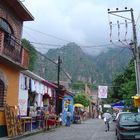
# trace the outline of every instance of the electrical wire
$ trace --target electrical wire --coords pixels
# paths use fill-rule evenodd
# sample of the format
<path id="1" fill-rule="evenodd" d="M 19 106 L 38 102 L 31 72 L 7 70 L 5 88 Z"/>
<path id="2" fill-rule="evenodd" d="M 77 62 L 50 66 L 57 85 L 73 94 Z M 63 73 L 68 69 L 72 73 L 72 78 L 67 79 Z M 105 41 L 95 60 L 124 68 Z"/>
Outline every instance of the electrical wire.
<path id="1" fill-rule="evenodd" d="M 72 41 L 66 40 L 53 35 L 42 32 L 31 28 L 26 26 L 23 26 L 26 28 L 32 31 L 39 33 L 43 35 L 48 36 L 52 38 L 54 38 L 61 41 L 69 43 L 69 42 L 73 42 Z"/>
<path id="2" fill-rule="evenodd" d="M 118 41 L 114 41 L 110 43 L 103 44 L 97 45 L 92 45 L 90 46 L 86 45 L 88 46 L 84 45 L 77 45 L 84 49 L 85 48 L 93 48 L 91 49 L 96 48 L 96 49 L 99 48 L 111 48 L 113 47 L 108 47 L 106 46 L 110 46 L 114 45 L 114 43 L 118 43 L 121 41 L 116 40 Z M 30 41 L 31 44 L 35 44 L 43 46 L 50 46 L 58 47 L 62 47 L 65 45 L 52 44 L 46 43 L 34 42 Z M 47 47 L 43 48 L 45 49 Z M 125 40 L 125 42 L 126 42 L 126 41 Z M 117 47 L 118 47 L 119 46 L 117 46 Z M 116 45 L 115 45 L 115 46 L 116 46 Z"/>
<path id="3" fill-rule="evenodd" d="M 38 53 L 45 58 L 54 64 L 58 66 L 58 63 L 57 63 L 51 59 L 49 58 L 45 55 L 36 50 L 37 52 Z M 72 77 L 71 79 L 70 77 L 66 71 L 65 72 L 64 68 L 60 67 L 61 69 L 67 77 L 69 79 L 70 79 L 71 83 L 72 81 Z"/>

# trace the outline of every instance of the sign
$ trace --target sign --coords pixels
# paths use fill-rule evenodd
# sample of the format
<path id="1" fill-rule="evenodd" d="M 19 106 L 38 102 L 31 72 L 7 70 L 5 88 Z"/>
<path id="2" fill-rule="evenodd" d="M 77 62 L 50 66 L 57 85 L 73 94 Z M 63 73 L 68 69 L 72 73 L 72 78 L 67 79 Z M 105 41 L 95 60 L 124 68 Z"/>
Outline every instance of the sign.
<path id="1" fill-rule="evenodd" d="M 22 116 L 26 115 L 25 116 L 27 115 L 27 111 L 28 97 L 28 90 L 19 89 L 21 90 L 19 90 L 19 94 L 18 103 L 20 111 L 19 109 L 20 113 L 21 117 Z"/>
<path id="2" fill-rule="evenodd" d="M 107 86 L 98 86 L 98 97 L 101 98 L 107 98 L 107 94 L 108 88 Z"/>

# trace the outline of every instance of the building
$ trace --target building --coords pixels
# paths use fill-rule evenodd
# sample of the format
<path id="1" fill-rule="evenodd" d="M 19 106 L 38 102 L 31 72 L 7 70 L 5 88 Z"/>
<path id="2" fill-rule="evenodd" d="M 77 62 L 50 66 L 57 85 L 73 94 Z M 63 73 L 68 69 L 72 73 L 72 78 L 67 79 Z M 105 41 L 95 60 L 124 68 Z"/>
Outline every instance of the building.
<path id="1" fill-rule="evenodd" d="M 0 137 L 5 136 L 6 134 L 6 125 L 4 113 L 4 107 L 5 103 L 11 106 L 18 106 L 19 80 L 20 71 L 23 70 L 28 69 L 29 59 L 29 55 L 28 50 L 21 46 L 21 39 L 23 26 L 23 22 L 26 21 L 31 21 L 34 19 L 33 17 L 22 3 L 18 0 L 0 0 Z"/>

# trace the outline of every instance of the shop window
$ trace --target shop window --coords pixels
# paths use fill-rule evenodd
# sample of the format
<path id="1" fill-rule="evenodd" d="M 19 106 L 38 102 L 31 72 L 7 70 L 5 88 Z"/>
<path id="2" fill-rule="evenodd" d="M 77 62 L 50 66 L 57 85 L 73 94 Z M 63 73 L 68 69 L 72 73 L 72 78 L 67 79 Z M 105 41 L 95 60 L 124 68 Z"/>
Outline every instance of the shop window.
<path id="1" fill-rule="evenodd" d="M 0 82 L 0 107 L 3 107 L 5 103 L 4 100 L 5 102 L 4 98 L 5 100 L 4 87 L 4 83 L 1 79 Z"/>

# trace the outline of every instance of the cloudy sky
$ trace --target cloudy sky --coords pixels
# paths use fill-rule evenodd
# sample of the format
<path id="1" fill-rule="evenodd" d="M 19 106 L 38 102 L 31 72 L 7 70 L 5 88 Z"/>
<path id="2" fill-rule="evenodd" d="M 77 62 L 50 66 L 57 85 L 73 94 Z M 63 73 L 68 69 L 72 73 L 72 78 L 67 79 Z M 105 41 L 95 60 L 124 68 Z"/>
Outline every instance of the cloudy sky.
<path id="1" fill-rule="evenodd" d="M 33 42 L 40 43 L 44 43 L 41 45 L 35 45 L 38 49 L 42 51 L 46 51 L 51 48 L 55 48 L 68 43 L 69 42 L 74 42 L 81 46 L 87 51 L 91 53 L 99 52 L 102 47 L 106 47 L 101 44 L 108 44 L 110 40 L 110 30 L 109 21 L 111 21 L 115 24 L 117 23 L 117 19 L 121 23 L 125 22 L 125 20 L 118 17 L 112 16 L 108 16 L 107 11 L 108 7 L 109 8 L 114 11 L 117 7 L 121 10 L 124 10 L 124 7 L 128 7 L 128 9 L 133 8 L 134 10 L 134 14 L 135 20 L 139 19 L 140 6 L 140 0 L 26 0 L 22 0 L 24 4 L 34 17 L 36 20 L 24 23 L 23 37 Z M 127 39 L 131 39 L 132 35 L 131 25 L 128 22 L 128 29 L 125 28 L 125 24 L 120 25 L 120 36 L 121 40 L 124 40 L 126 31 L 127 30 Z M 118 38 L 118 26 L 113 24 L 112 33 L 112 40 L 115 42 Z M 130 13 L 124 13 L 123 16 L 130 18 Z M 140 24 L 139 20 L 138 20 L 137 24 L 137 28 L 139 28 Z M 101 47 L 95 48 L 96 45 Z M 54 44 L 51 46 L 46 44 Z M 139 33 L 138 36 L 139 39 Z"/>

